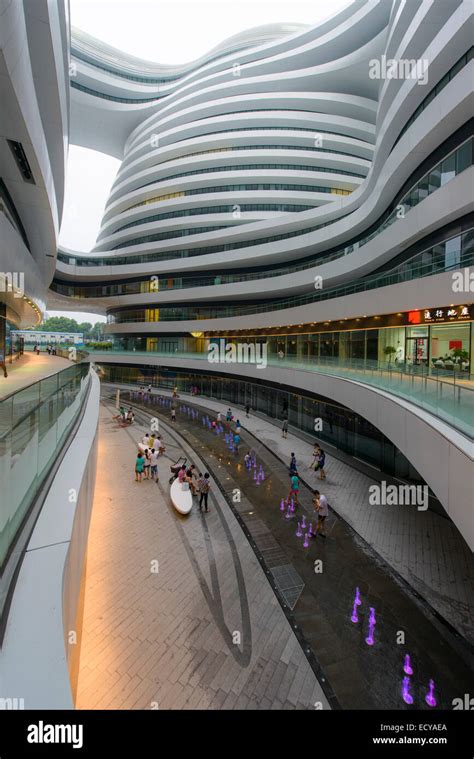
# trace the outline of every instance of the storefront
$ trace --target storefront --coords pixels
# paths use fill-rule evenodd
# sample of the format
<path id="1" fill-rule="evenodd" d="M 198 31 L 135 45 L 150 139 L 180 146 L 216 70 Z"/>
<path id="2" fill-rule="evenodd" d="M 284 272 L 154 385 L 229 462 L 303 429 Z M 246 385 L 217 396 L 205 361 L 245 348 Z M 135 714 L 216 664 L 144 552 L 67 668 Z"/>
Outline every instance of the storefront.
<path id="1" fill-rule="evenodd" d="M 459 371 L 470 372 L 471 357 L 474 350 L 474 305 L 436 307 L 436 308 L 402 313 L 343 320 L 314 325 L 301 325 L 296 334 L 275 334 L 275 330 L 262 330 L 255 334 L 236 333 L 218 336 L 230 341 L 267 342 L 268 357 L 282 355 L 297 360 L 337 360 L 341 362 L 359 360 L 367 362 L 392 363 L 408 367 L 423 366 L 432 369 L 455 369 Z"/>

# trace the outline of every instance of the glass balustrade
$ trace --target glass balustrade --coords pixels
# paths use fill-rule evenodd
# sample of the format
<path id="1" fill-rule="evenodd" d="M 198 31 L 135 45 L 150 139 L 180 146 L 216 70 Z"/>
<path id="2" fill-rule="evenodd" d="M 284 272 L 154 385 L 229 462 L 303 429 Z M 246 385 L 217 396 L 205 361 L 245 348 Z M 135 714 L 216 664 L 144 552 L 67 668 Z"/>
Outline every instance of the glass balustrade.
<path id="1" fill-rule="evenodd" d="M 88 389 L 90 365 L 86 363 L 74 365 L 30 385 L 0 400 L 0 565 L 2 571 L 15 543 L 40 487 L 54 462 L 58 457 L 80 412 Z M 0 601 L 4 596 L 4 587 L 2 589 Z"/>

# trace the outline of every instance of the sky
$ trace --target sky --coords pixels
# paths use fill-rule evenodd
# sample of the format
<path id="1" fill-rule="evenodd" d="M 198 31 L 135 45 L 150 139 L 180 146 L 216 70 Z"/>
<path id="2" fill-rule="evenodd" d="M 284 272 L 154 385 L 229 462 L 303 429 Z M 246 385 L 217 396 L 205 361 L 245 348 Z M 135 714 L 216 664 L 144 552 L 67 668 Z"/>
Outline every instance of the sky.
<path id="1" fill-rule="evenodd" d="M 148 60 L 166 64 L 184 63 L 196 59 L 229 37 L 246 29 L 269 23 L 286 22 L 308 24 L 318 23 L 349 4 L 349 0 L 314 0 L 310 2 L 263 0 L 217 0 L 210 2 L 174 0 L 167 2 L 160 0 L 70 0 L 71 24 L 128 53 Z M 59 244 L 72 249 L 87 252 L 94 246 L 108 194 L 120 164 L 118 160 L 95 151 L 70 145 L 67 171 L 65 203 Z M 78 314 L 71 312 L 48 311 L 49 315 L 67 315 L 80 321 L 103 321 L 103 317 L 92 314 Z"/>

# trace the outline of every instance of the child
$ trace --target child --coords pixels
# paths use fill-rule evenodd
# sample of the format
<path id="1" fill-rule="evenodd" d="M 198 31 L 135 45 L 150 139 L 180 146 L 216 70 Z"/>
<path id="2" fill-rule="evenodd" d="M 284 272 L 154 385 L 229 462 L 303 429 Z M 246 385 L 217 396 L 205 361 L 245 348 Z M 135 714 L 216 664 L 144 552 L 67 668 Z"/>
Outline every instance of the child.
<path id="1" fill-rule="evenodd" d="M 324 470 L 325 462 L 325 453 L 323 449 L 320 449 L 318 460 L 318 466 L 320 473 L 320 477 L 321 481 L 326 479 L 326 475 Z"/>
<path id="2" fill-rule="evenodd" d="M 291 473 L 291 483 L 289 495 L 290 500 L 293 498 L 295 505 L 298 505 L 299 483 L 299 476 L 296 470 Z"/>
<path id="3" fill-rule="evenodd" d="M 140 450 L 137 455 L 137 456 L 135 464 L 135 481 L 141 481 L 142 477 L 143 470 L 144 464 L 144 459 L 143 454 Z"/>

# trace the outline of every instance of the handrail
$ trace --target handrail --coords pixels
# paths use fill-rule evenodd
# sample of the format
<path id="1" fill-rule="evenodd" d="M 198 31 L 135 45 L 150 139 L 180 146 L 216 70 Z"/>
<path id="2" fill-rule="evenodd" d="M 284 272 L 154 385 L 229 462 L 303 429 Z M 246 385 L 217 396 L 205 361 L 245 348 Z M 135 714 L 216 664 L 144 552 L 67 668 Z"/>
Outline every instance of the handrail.
<path id="1" fill-rule="evenodd" d="M 0 635 L 5 623 L 4 612 L 11 597 L 11 589 L 33 527 L 39 512 L 34 511 L 37 497 L 61 456 L 65 445 L 84 407 L 90 385 L 90 367 L 86 364 L 75 364 L 34 382 L 0 400 L 0 470 L 2 474 L 2 501 L 0 505 Z M 27 466 L 23 465 L 27 458 Z"/>

